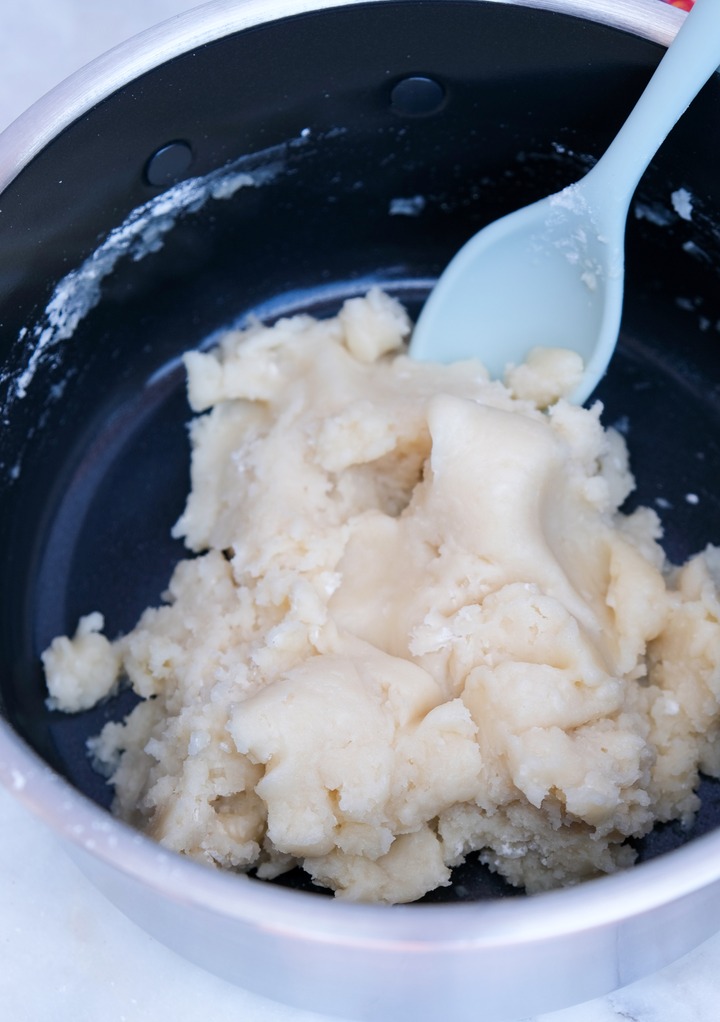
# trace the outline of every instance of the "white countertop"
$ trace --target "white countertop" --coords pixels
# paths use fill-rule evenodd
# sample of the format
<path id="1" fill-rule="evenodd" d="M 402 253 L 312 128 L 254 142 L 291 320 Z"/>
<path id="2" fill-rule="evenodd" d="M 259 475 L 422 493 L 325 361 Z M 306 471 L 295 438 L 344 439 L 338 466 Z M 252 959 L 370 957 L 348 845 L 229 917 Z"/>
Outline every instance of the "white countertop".
<path id="1" fill-rule="evenodd" d="M 0 1018 L 9 1022 L 156 1022 L 164 1017 L 179 1022 L 317 1022 L 328 1017 L 292 1009 L 234 987 L 181 960 L 123 917 L 83 876 L 44 826 L 34 819 L 6 792 L 0 789 Z M 194 5 L 176 0 L 25 0 L 4 4 L 0 40 L 0 130 L 69 73 L 132 34 Z M 546 1022 L 717 1022 L 720 999 L 720 934 L 677 963 L 608 997 L 537 1018 Z"/>

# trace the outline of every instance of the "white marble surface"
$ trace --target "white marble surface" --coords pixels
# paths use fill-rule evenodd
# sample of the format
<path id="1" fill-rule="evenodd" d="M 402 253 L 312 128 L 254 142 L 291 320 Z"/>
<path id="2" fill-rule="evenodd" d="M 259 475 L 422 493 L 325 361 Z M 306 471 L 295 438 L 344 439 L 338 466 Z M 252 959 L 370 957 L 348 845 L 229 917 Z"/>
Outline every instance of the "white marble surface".
<path id="1" fill-rule="evenodd" d="M 318 1022 L 327 1017 L 288 1008 L 231 986 L 182 961 L 128 921 L 90 885 L 43 826 L 0 789 L 0 1019 L 19 1022 L 153 1022 L 166 1017 L 178 1022 Z M 0 39 L 0 130 L 69 73 L 128 36 L 194 5 L 172 0 L 23 0 L 3 5 Z M 717 1022 L 720 1012 L 720 934 L 677 963 L 608 997 L 537 1018 L 546 1022 Z"/>

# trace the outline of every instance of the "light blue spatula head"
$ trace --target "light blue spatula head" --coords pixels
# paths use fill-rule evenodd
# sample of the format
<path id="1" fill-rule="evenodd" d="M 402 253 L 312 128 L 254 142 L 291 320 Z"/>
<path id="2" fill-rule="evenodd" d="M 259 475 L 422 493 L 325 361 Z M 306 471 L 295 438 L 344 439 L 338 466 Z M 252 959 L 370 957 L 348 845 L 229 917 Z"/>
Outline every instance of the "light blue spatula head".
<path id="1" fill-rule="evenodd" d="M 584 364 L 583 376 L 570 398 L 580 404 L 588 398 L 605 372 L 616 345 L 621 321 L 624 279 L 624 234 L 629 205 L 640 177 L 668 133 L 720 62 L 720 0 L 697 0 L 640 99 L 604 156 L 582 181 L 492 223 L 470 239 L 445 269 L 423 308 L 411 339 L 410 354 L 417 359 L 445 362 L 474 358 L 480 359 L 493 377 L 500 377 L 508 364 L 519 364 L 533 347 L 564 347 L 580 353 Z"/>

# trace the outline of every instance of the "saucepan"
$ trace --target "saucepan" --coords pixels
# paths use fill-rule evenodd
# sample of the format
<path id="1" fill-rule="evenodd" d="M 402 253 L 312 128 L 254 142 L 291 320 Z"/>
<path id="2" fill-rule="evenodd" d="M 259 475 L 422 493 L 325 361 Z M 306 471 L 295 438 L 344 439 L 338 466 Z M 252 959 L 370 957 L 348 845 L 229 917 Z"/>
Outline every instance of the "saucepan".
<path id="1" fill-rule="evenodd" d="M 87 875 L 132 919 L 182 955 L 237 984 L 306 1008 L 364 1020 L 514 1019 L 596 997 L 665 965 L 713 933 L 720 909 L 720 787 L 708 777 L 701 780 L 702 807 L 691 828 L 661 825 L 639 843 L 635 867 L 567 889 L 529 896 L 512 892 L 474 861 L 460 868 L 451 886 L 415 905 L 347 904 L 321 895 L 296 878 L 280 883 L 209 869 L 173 854 L 110 815 L 111 790 L 89 761 L 86 738 L 129 711 L 128 691 L 77 716 L 49 710 L 39 653 L 91 608 L 102 607 L 109 635 L 129 630 L 145 607 L 157 603 L 184 548 L 171 534 L 188 490 L 187 408 L 180 354 L 252 316 L 269 321 L 299 311 L 324 316 L 376 284 L 401 299 L 414 316 L 449 257 L 484 223 L 576 180 L 606 148 L 683 20 L 680 11 L 652 0 L 216 0 L 137 37 L 73 76 L 28 111 L 0 137 L 0 533 L 4 544 L 0 568 L 0 778 L 60 837 Z M 720 82 L 714 77 L 670 137 L 643 179 L 633 204 L 627 238 L 627 288 L 620 348 L 595 397 L 631 443 L 637 488 L 628 501 L 660 510 L 667 554 L 676 563 L 720 536 L 720 286 L 720 184 L 716 140 L 720 131 Z"/>

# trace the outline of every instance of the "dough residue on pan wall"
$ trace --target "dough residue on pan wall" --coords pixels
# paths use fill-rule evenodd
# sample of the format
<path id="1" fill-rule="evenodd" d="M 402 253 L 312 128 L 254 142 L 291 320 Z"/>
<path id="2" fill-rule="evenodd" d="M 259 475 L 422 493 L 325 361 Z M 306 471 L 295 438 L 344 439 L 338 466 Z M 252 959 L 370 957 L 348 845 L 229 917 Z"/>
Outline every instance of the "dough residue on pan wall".
<path id="1" fill-rule="evenodd" d="M 720 774 L 718 730 L 720 686 L 720 555 L 711 547 L 678 569 L 667 564 L 659 543 L 661 527 L 653 510 L 618 511 L 633 485 L 623 438 L 601 427 L 599 405 L 587 411 L 558 397 L 573 386 L 578 366 L 569 353 L 537 352 L 504 383 L 490 381 L 480 363 L 422 364 L 402 353 L 411 326 L 401 305 L 375 289 L 324 322 L 300 316 L 227 334 L 215 350 L 186 355 L 192 422 L 192 490 L 175 532 L 195 555 L 177 565 L 161 607 L 147 609 L 132 632 L 110 643 L 97 611 L 82 619 L 75 638 L 57 638 L 43 656 L 52 706 L 69 712 L 86 708 L 127 680 L 142 699 L 123 723 L 110 722 L 91 743 L 92 754 L 115 788 L 115 812 L 170 848 L 212 865 L 273 877 L 300 863 L 316 881 L 353 900 L 409 901 L 450 880 L 450 870 L 472 851 L 512 883 L 535 892 L 623 868 L 634 861 L 628 837 L 644 835 L 657 821 L 693 819 L 699 770 Z"/>

